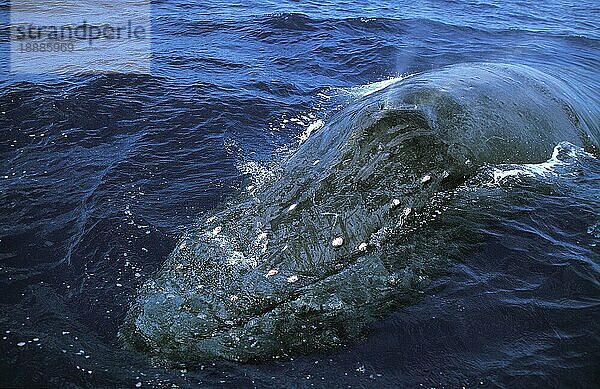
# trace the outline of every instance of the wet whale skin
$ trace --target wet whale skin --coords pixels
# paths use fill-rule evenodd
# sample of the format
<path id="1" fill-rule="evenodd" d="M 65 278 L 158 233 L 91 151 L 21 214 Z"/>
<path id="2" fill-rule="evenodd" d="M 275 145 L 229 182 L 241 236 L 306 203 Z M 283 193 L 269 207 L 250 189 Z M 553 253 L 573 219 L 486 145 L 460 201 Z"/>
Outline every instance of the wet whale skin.
<path id="1" fill-rule="evenodd" d="M 598 136 L 569 86 L 530 67 L 487 63 L 458 65 L 401 79 L 379 91 L 359 97 L 327 119 L 325 126 L 313 134 L 274 173 L 274 177 L 250 193 L 242 194 L 202 220 L 183 237 L 158 274 L 142 287 L 130 308 L 119 334 L 127 345 L 168 360 L 195 361 L 219 357 L 239 361 L 259 360 L 342 345 L 362 334 L 370 323 L 402 305 L 412 303 L 452 261 L 459 261 L 471 251 L 476 234 L 463 223 L 436 220 L 431 216 L 441 212 L 447 198 L 482 166 L 503 163 L 538 163 L 547 160 L 558 143 L 566 141 L 597 154 Z"/>

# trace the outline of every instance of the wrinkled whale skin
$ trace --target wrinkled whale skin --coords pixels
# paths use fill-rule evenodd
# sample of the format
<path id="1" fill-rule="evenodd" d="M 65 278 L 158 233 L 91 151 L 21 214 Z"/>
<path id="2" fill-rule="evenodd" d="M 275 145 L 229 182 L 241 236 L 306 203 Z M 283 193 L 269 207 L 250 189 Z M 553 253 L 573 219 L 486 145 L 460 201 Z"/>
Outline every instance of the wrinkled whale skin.
<path id="1" fill-rule="evenodd" d="M 440 194 L 457 188 L 482 165 L 504 163 L 539 163 L 548 159 L 557 143 L 566 141 L 597 153 L 598 135 L 569 101 L 568 86 L 531 68 L 516 65 L 465 64 L 407 77 L 371 94 L 360 97 L 327 119 L 327 125 L 311 135 L 281 167 L 271 180 L 249 194 L 242 195 L 203 220 L 183 237 L 158 274 L 144 285 L 132 304 L 119 334 L 127 345 L 172 361 L 195 361 L 217 357 L 240 361 L 258 360 L 345 344 L 378 317 L 412 301 L 452 261 L 465 254 L 454 250 L 452 227 L 427 223 L 439 202 Z"/>

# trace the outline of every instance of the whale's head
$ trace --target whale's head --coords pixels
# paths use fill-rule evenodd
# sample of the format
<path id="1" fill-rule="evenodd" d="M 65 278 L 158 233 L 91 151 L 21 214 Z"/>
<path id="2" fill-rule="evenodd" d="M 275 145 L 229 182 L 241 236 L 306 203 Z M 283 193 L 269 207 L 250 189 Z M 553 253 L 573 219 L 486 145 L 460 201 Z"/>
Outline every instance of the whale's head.
<path id="1" fill-rule="evenodd" d="M 392 82 L 383 90 L 361 97 L 327 119 L 327 124 L 306 140 L 269 181 L 207 217 L 183 237 L 159 273 L 142 287 L 128 314 L 120 333 L 129 345 L 174 359 L 185 360 L 219 357 L 235 360 L 253 360 L 343 344 L 362 332 L 367 324 L 392 309 L 415 299 L 456 253 L 453 243 L 453 226 L 436 224 L 445 197 L 485 163 L 545 161 L 556 144 L 564 139 L 581 145 L 583 129 L 555 93 L 547 80 L 531 70 L 498 65 L 476 65 L 451 68 Z"/>

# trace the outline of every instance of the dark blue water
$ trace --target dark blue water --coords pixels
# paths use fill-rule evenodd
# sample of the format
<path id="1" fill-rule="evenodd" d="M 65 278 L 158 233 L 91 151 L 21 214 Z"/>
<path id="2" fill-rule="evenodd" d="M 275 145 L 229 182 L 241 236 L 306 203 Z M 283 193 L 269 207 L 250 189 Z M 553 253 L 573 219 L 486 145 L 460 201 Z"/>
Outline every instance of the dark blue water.
<path id="1" fill-rule="evenodd" d="M 369 336 L 345 348 L 258 364 L 239 364 L 216 360 L 201 366 L 159 366 L 145 355 L 123 350 L 116 334 L 136 290 L 158 269 L 181 236 L 202 214 L 217 207 L 282 158 L 311 123 L 323 119 L 359 87 L 387 79 L 472 61 L 526 64 L 559 77 L 577 91 L 597 129 L 600 112 L 600 7 L 596 1 L 496 2 L 487 1 L 347 2 L 189 2 L 178 0 L 152 3 L 152 74 L 102 74 L 9 75 L 3 68 L 0 84 L 0 386 L 171 386 L 261 386 L 444 387 L 599 386 L 600 376 L 600 161 L 578 149 L 567 164 L 544 174 L 511 174 L 489 190 L 519 190 L 513 201 L 490 212 L 498 221 L 473 255 L 458 262 L 417 302 L 373 326 Z M 4 21 L 9 9 L 5 1 L 0 8 Z"/>

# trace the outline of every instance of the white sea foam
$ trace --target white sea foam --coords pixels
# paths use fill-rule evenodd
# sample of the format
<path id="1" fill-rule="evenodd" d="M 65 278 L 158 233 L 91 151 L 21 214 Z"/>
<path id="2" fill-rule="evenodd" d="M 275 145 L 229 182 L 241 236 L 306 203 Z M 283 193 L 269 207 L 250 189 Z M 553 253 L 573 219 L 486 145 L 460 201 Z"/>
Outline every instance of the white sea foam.
<path id="1" fill-rule="evenodd" d="M 522 176 L 533 177 L 537 177 L 541 178 L 551 176 L 558 176 L 560 173 L 560 168 L 570 165 L 579 155 L 584 154 L 593 157 L 592 155 L 587 153 L 581 148 L 566 142 L 561 142 L 554 148 L 552 157 L 543 163 L 535 164 L 505 165 L 497 165 L 492 172 L 493 180 L 495 184 L 500 183 L 508 177 Z"/>
<path id="2" fill-rule="evenodd" d="M 237 168 L 242 174 L 247 175 L 250 179 L 252 184 L 247 186 L 247 190 L 252 193 L 255 189 L 259 188 L 274 177 L 276 173 L 273 163 L 257 161 L 246 161 L 238 163 Z"/>
<path id="3" fill-rule="evenodd" d="M 404 79 L 409 76 L 403 76 L 399 77 L 396 77 L 381 81 L 357 87 L 357 91 L 360 96 L 367 96 L 377 92 L 384 89 L 393 84 Z"/>
<path id="4" fill-rule="evenodd" d="M 382 90 L 396 83 L 414 75 L 415 74 L 407 74 L 396 77 L 393 77 L 388 79 L 367 84 L 355 87 L 345 90 L 345 92 L 357 97 L 365 97 Z"/>
<path id="5" fill-rule="evenodd" d="M 323 127 L 324 123 L 323 120 L 319 119 L 310 124 L 300 135 L 299 138 L 299 142 L 300 144 L 305 142 L 310 136 L 313 132 Z"/>

